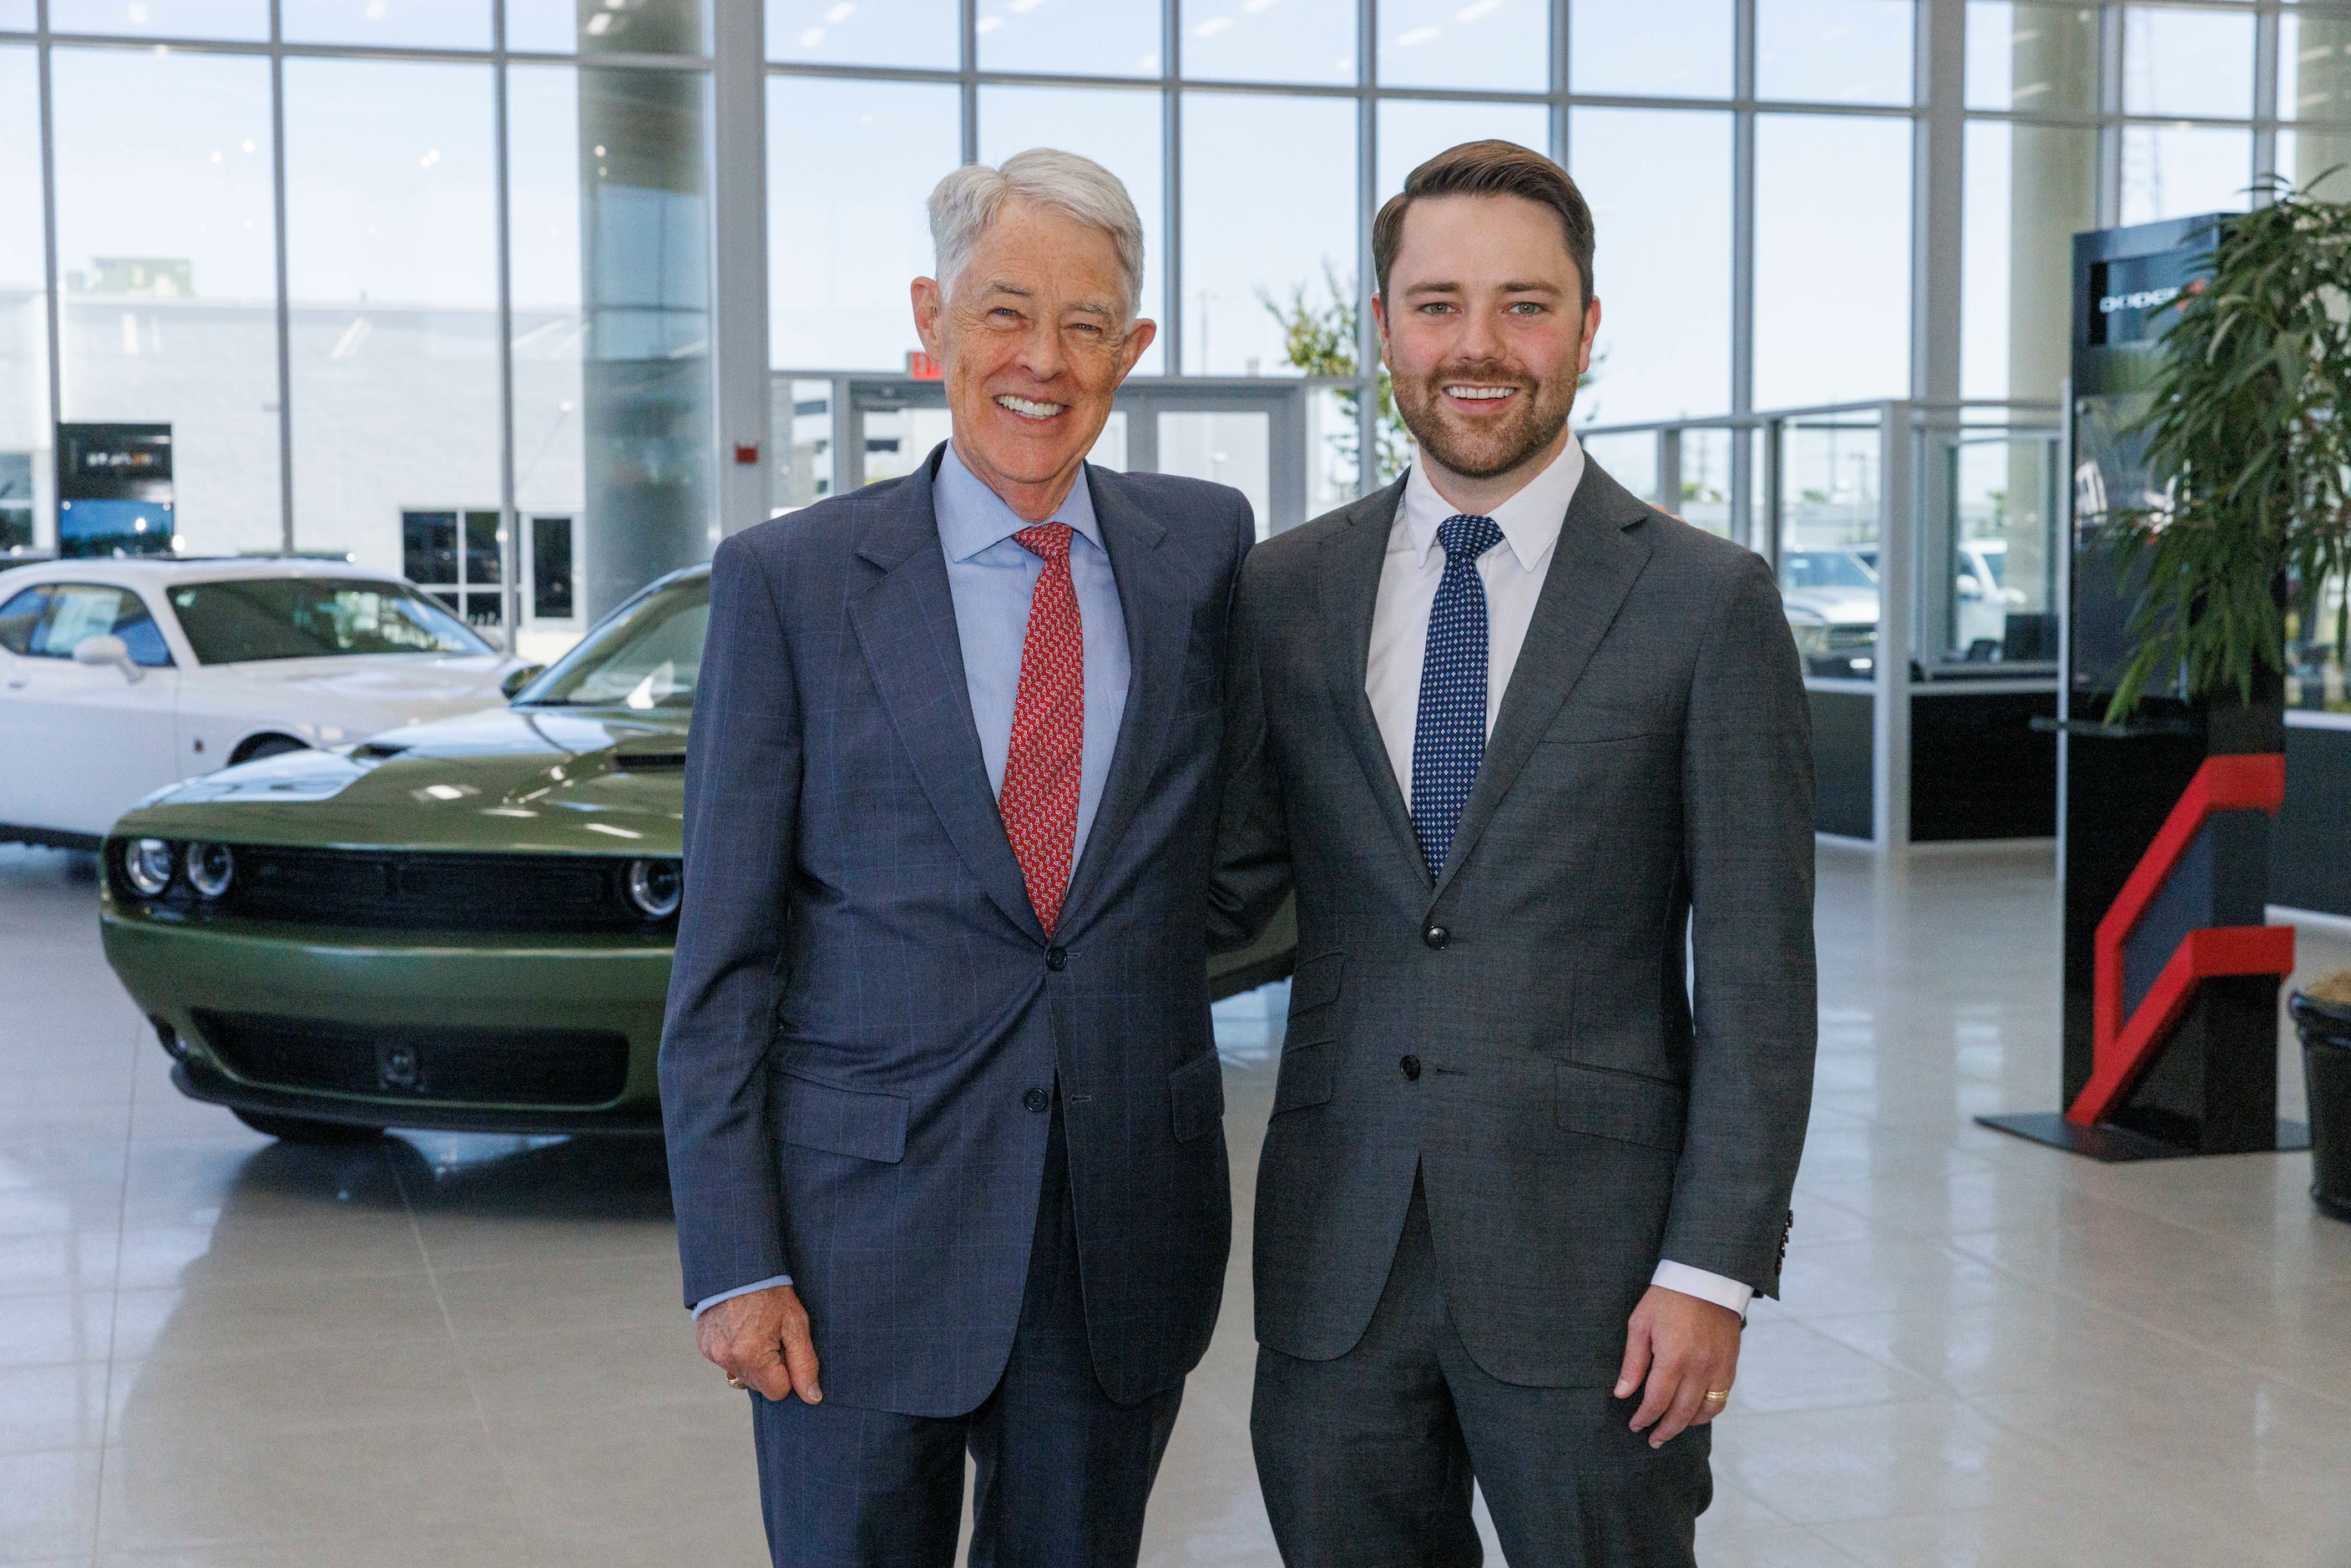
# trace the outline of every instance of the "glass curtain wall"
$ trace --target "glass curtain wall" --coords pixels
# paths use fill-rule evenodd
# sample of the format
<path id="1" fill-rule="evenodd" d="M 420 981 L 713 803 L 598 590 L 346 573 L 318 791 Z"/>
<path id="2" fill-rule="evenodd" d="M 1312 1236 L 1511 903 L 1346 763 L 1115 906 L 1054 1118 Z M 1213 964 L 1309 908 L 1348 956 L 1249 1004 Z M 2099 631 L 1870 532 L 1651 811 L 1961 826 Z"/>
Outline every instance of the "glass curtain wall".
<path id="1" fill-rule="evenodd" d="M 906 375 L 916 349 L 904 287 L 931 265 L 920 204 L 954 163 L 1053 144 L 1095 155 L 1128 183 L 1150 236 L 1145 308 L 1162 331 L 1137 376 L 1257 386 L 1307 400 L 1306 493 L 1317 508 L 1394 476 L 1410 453 L 1358 353 L 1372 281 L 1364 276 L 1370 217 L 1420 161 L 1462 141 L 1501 136 L 1563 158 L 1595 206 L 1603 327 L 1577 419 L 1609 423 L 1745 413 L 1761 396 L 1843 398 L 1900 394 L 1908 382 L 1913 36 L 1910 0 L 767 0 L 770 298 L 777 506 L 804 505 L 842 478 L 833 442 L 858 431 L 857 476 L 901 471 L 921 419 L 897 411 L 838 417 L 857 377 Z M 1191 462 L 1191 421 L 1217 448 L 1225 414 L 1161 414 L 1161 439 L 1114 446 L 1163 466 Z M 1733 442 L 1691 454 L 1692 504 L 1728 516 Z M 1763 273 L 1793 326 L 1749 352 Z M 1775 207 L 1748 199 L 1767 183 L 1782 193 Z M 1734 43 L 1744 26 L 1757 42 L 1743 59 Z M 1765 164 L 1740 151 L 1760 131 Z M 1754 231 L 1738 233 L 1741 207 L 1755 208 Z M 1379 461 L 1356 461 L 1368 436 Z"/>
<path id="2" fill-rule="evenodd" d="M 0 3 L 0 559 L 10 549 L 77 549 L 54 493 L 57 421 L 168 427 L 172 458 L 173 517 L 142 549 L 204 554 L 313 553 L 407 572 L 496 639 L 544 656 L 651 576 L 706 555 L 714 490 L 710 374 L 710 89 L 705 0 L 54 0 L 41 32 L 34 8 Z"/>

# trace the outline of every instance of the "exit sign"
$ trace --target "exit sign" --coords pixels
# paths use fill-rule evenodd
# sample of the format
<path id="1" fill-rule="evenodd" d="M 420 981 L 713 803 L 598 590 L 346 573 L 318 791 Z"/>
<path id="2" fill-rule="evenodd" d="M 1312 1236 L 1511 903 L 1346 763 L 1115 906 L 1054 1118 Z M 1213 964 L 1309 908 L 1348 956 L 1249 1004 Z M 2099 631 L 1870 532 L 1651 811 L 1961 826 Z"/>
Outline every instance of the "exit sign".
<path id="1" fill-rule="evenodd" d="M 938 361 L 926 352 L 918 350 L 907 351 L 905 362 L 906 374 L 909 378 L 919 381 L 943 381 L 943 370 Z"/>

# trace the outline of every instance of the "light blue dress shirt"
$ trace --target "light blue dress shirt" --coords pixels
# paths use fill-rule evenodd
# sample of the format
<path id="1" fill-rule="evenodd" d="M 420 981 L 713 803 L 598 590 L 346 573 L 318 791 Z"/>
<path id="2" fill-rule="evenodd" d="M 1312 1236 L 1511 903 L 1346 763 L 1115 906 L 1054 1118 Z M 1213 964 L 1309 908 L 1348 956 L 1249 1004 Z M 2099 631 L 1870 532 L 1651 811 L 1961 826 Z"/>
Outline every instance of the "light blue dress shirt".
<path id="1" fill-rule="evenodd" d="M 946 563 L 969 698 L 991 792 L 1001 793 L 1031 601 L 1044 563 L 1011 536 L 1029 526 L 963 464 L 950 443 L 934 485 L 934 509 Z M 1084 717 L 1080 793 L 1071 862 L 1074 873 L 1100 801 L 1123 719 L 1131 675 L 1130 650 L 1113 572 L 1083 474 L 1050 519 L 1071 528 L 1071 575 L 1081 615 L 1083 646 Z M 705 1298 L 695 1309 L 695 1316 L 733 1297 L 790 1283 L 789 1276 L 777 1276 Z"/>

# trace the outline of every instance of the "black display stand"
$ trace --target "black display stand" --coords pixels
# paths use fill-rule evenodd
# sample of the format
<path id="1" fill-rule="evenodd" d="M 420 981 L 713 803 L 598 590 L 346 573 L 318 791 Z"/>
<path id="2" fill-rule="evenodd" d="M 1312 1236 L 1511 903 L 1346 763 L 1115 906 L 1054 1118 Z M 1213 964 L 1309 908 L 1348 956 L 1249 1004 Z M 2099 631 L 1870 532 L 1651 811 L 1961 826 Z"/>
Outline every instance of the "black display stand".
<path id="1" fill-rule="evenodd" d="M 2140 590 L 2118 574 L 2105 532 L 2111 512 L 2161 504 L 2132 426 L 2146 406 L 2168 319 L 2209 271 L 2220 214 L 2075 235 L 2069 560 L 2060 717 L 2044 727 L 2058 732 L 2063 888 L 2063 1096 L 2060 1112 L 1978 1117 L 1981 1124 L 2100 1160 L 2117 1161 L 2307 1147 L 2306 1128 L 2277 1118 L 2277 973 L 2214 972 L 2186 962 L 2190 936 L 2214 936 L 2262 946 L 2271 806 L 2251 810 L 2241 789 L 2184 829 L 2174 814 L 2187 794 L 2220 772 L 2241 782 L 2248 763 L 2274 768 L 2284 747 L 2281 691 L 2274 677 L 2248 705 L 2213 708 L 2158 691 L 2122 726 L 2103 722 L 2116 674 L 2130 648 L 2129 619 Z M 2098 1067 L 2098 930 L 2140 875 L 2129 933 L 2108 980 L 2110 1059 L 2117 1018 L 2134 1018 L 2150 997 L 2185 998 L 2140 1029 L 2153 1045 L 2124 1092 L 2091 1094 L 2097 1119 L 2080 1120 Z M 2166 992 L 2158 981 L 2175 958 L 2198 979 Z"/>

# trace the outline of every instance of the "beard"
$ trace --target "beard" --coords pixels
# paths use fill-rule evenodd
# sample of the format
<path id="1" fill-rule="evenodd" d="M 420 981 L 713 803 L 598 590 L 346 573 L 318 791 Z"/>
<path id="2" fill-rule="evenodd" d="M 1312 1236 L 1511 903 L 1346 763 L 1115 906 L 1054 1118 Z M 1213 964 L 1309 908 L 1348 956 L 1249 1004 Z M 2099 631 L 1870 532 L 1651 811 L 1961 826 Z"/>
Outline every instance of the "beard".
<path id="1" fill-rule="evenodd" d="M 1547 448 L 1559 435 L 1571 414 L 1576 385 L 1572 376 L 1562 383 L 1545 383 L 1493 361 L 1482 363 L 1451 366 L 1415 384 L 1397 378 L 1393 384 L 1399 414 L 1422 449 L 1443 468 L 1468 478 L 1489 478 L 1513 471 Z M 1458 383 L 1519 388 L 1509 412 L 1499 419 L 1470 421 L 1449 407 L 1442 387 Z"/>

